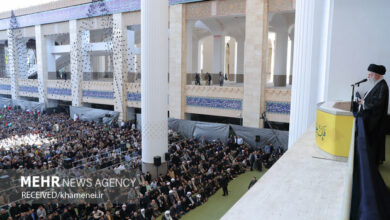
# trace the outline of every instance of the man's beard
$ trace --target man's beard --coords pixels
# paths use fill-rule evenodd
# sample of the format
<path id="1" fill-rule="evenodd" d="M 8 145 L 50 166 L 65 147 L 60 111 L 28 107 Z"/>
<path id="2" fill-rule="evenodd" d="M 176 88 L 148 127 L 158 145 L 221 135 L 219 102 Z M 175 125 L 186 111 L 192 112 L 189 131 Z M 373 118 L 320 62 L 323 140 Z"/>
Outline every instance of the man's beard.
<path id="1" fill-rule="evenodd" d="M 370 85 L 374 85 L 376 81 L 375 78 L 368 78 L 368 81 Z"/>

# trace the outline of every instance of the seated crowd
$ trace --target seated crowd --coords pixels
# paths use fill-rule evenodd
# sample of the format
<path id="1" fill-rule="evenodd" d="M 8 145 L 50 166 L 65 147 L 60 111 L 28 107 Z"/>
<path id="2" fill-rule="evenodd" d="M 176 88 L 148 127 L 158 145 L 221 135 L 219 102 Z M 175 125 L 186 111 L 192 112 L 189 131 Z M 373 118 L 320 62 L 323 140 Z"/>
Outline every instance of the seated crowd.
<path id="1" fill-rule="evenodd" d="M 96 203 L 82 202 L 64 204 L 55 200 L 44 203 L 38 203 L 24 200 L 16 202 L 5 193 L 0 193 L 0 220 L 7 219 L 19 220 L 32 219 L 103 219 L 107 220 L 132 219 L 154 219 L 161 215 L 164 220 L 178 219 L 186 213 L 207 201 L 221 186 L 250 168 L 257 167 L 260 171 L 264 165 L 268 168 L 284 153 L 281 148 L 275 149 L 270 145 L 254 151 L 232 136 L 226 145 L 218 140 L 210 142 L 181 137 L 175 132 L 169 130 L 169 157 L 167 174 L 152 179 L 151 173 L 141 173 L 141 134 L 131 122 L 122 126 L 99 124 L 93 122 L 75 121 L 63 113 L 48 115 L 8 108 L 0 110 L 0 125 L 2 130 L 0 138 L 0 176 L 11 169 L 16 172 L 37 173 L 53 169 L 57 171 L 64 169 L 64 159 L 68 157 L 72 164 L 72 171 L 87 169 L 94 171 L 106 169 L 118 172 L 124 169 L 134 169 L 141 180 L 141 184 L 128 190 L 126 197 L 126 202 L 120 202 L 115 198 L 106 198 Z"/>

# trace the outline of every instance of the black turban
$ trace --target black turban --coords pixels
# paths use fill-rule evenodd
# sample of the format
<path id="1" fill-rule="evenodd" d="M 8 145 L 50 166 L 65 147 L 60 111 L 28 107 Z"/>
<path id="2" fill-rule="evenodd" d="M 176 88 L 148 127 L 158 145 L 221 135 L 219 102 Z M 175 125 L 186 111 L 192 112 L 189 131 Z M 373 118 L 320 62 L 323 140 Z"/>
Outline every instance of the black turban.
<path id="1" fill-rule="evenodd" d="M 385 75 L 386 70 L 385 66 L 382 65 L 370 64 L 368 68 L 368 71 L 376 73 L 381 75 Z"/>

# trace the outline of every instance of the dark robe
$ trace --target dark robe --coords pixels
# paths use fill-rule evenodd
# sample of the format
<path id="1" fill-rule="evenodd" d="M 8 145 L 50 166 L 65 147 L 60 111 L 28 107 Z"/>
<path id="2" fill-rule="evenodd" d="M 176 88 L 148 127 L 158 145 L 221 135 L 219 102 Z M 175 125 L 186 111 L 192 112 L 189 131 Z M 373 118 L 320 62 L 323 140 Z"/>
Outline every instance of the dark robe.
<path id="1" fill-rule="evenodd" d="M 369 93 L 365 95 L 364 102 L 364 107 L 362 110 L 362 115 L 368 144 L 370 149 L 369 156 L 373 162 L 377 165 L 385 160 L 385 130 L 386 122 L 388 107 L 388 103 L 389 95 L 388 86 L 385 80 L 381 80 L 380 82 L 375 85 Z"/>

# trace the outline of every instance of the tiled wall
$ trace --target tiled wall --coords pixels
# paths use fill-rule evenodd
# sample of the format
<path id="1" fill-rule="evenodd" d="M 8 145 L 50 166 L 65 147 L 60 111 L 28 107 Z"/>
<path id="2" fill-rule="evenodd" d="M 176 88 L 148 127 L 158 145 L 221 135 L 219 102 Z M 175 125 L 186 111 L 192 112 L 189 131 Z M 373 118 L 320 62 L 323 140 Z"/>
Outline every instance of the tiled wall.
<path id="1" fill-rule="evenodd" d="M 73 95 L 71 93 L 71 89 L 61 88 L 49 88 L 51 87 L 47 88 L 47 93 L 50 95 L 68 96 L 69 96 Z"/>
<path id="2" fill-rule="evenodd" d="M 8 91 L 9 90 L 10 92 L 11 88 L 11 85 L 7 84 L 0 84 L 0 90 L 4 90 Z"/>
<path id="3" fill-rule="evenodd" d="M 34 86 L 19 86 L 19 92 L 34 93 L 38 93 L 38 87 Z"/>
<path id="4" fill-rule="evenodd" d="M 291 93 L 291 89 L 289 88 L 266 88 L 265 91 L 265 110 L 267 114 L 267 119 L 270 121 L 283 122 L 288 123 L 289 121 L 290 111 Z"/>
<path id="5" fill-rule="evenodd" d="M 38 82 L 35 78 L 34 80 L 30 79 L 19 79 L 19 95 L 22 96 L 33 97 L 37 97 L 39 96 L 38 92 Z"/>
<path id="6" fill-rule="evenodd" d="M 242 100 L 238 99 L 233 99 L 215 98 L 205 97 L 187 96 L 186 99 L 186 105 L 189 106 L 193 106 L 207 108 L 208 108 L 228 109 L 233 110 L 242 110 Z"/>
<path id="7" fill-rule="evenodd" d="M 70 80 L 48 80 L 47 83 L 47 97 L 50 99 L 54 99 L 67 101 L 71 101 L 72 99 L 71 85 Z"/>
<path id="8" fill-rule="evenodd" d="M 290 103 L 288 102 L 280 102 L 266 101 L 266 112 L 270 113 L 281 114 L 290 114 Z"/>
<path id="9" fill-rule="evenodd" d="M 114 95 L 113 92 L 106 91 L 90 90 L 83 90 L 82 92 L 83 98 L 88 97 L 86 98 L 91 98 L 108 99 L 114 99 Z"/>

